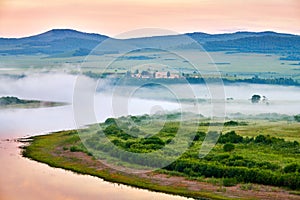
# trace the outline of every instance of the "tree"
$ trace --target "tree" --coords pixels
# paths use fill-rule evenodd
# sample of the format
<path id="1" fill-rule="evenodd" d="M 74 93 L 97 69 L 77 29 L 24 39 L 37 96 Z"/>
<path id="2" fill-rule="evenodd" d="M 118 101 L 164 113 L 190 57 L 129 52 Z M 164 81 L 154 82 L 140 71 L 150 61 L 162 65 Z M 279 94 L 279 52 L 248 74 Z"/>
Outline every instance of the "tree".
<path id="1" fill-rule="evenodd" d="M 171 74 L 170 75 L 170 71 L 167 72 L 167 77 L 169 78 Z"/>
<path id="2" fill-rule="evenodd" d="M 115 124 L 116 126 L 116 120 L 113 118 L 108 118 L 105 120 L 105 124 L 108 125 Z"/>
<path id="3" fill-rule="evenodd" d="M 147 71 L 143 71 L 142 70 L 141 75 L 145 76 L 149 75 L 149 72 Z"/>
<path id="4" fill-rule="evenodd" d="M 131 72 L 129 71 L 127 71 L 126 74 L 127 77 L 131 77 Z"/>
<path id="5" fill-rule="evenodd" d="M 251 102 L 254 103 L 259 103 L 259 102 L 261 98 L 261 96 L 256 94 L 254 94 L 251 99 Z"/>
<path id="6" fill-rule="evenodd" d="M 296 115 L 294 117 L 295 121 L 300 122 L 300 114 Z"/>
<path id="7" fill-rule="evenodd" d="M 235 133 L 235 131 L 231 131 L 223 135 L 222 133 L 221 136 L 219 138 L 218 142 L 221 143 L 225 144 L 226 143 L 239 143 L 243 142 L 243 137 Z"/>
<path id="8" fill-rule="evenodd" d="M 263 135 L 260 135 L 256 136 L 256 137 L 254 141 L 256 143 L 266 143 L 266 137 Z"/>

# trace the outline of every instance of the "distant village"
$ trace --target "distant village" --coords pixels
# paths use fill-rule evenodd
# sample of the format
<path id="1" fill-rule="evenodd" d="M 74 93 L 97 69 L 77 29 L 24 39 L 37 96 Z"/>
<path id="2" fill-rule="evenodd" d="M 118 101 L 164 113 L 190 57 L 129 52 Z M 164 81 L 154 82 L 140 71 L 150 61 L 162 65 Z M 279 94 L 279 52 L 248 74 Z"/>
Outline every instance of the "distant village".
<path id="1" fill-rule="evenodd" d="M 126 72 L 127 77 L 135 78 L 150 79 L 148 78 L 167 79 L 173 79 L 180 78 L 180 75 L 175 73 L 171 73 L 170 71 L 164 72 L 163 70 L 162 72 L 158 71 L 152 73 L 148 71 L 143 71 L 139 72 L 139 70 L 137 70 L 133 73 L 129 71 Z"/>
<path id="2" fill-rule="evenodd" d="M 108 78 L 106 77 L 115 78 L 120 78 L 125 76 L 130 79 L 134 80 L 135 79 L 139 80 L 146 79 L 160 79 L 160 80 L 164 79 L 168 82 L 173 82 L 180 83 L 182 80 L 187 81 L 190 83 L 205 83 L 206 80 L 213 81 L 219 80 L 219 78 L 215 76 L 207 74 L 203 75 L 195 71 L 191 73 L 187 73 L 177 72 L 176 73 L 168 71 L 155 71 L 145 70 L 141 71 L 137 69 L 133 72 L 129 71 L 125 72 L 119 72 L 116 70 L 112 72 L 99 73 L 90 71 L 83 72 L 83 74 L 91 78 L 96 78 L 94 79 L 103 78 Z M 261 78 L 256 75 L 252 77 L 245 78 L 239 78 L 235 76 L 229 76 L 225 75 L 227 76 L 222 76 L 223 83 L 238 83 L 236 82 L 245 83 L 267 84 L 280 85 L 287 85 L 300 86 L 300 82 L 295 80 L 290 77 L 286 78 L 287 77 L 269 78 Z"/>

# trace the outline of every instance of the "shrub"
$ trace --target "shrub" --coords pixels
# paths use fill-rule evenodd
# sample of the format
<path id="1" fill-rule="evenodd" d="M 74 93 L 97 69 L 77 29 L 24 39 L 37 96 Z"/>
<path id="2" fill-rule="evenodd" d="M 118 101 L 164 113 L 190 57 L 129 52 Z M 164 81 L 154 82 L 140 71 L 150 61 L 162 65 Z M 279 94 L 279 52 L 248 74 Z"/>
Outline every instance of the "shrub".
<path id="1" fill-rule="evenodd" d="M 258 190 L 258 187 L 254 185 L 251 183 L 247 183 L 245 184 L 241 184 L 240 187 L 241 190 L 247 190 L 245 191 L 250 190 Z"/>
<path id="2" fill-rule="evenodd" d="M 111 142 L 115 145 L 119 147 L 123 147 L 124 149 L 125 145 L 122 140 L 116 139 L 112 139 Z"/>
<path id="3" fill-rule="evenodd" d="M 164 141 L 159 138 L 160 137 L 153 136 L 148 138 L 143 138 L 141 141 L 142 144 L 152 144 L 165 145 Z"/>
<path id="4" fill-rule="evenodd" d="M 82 149 L 77 146 L 71 146 L 70 149 L 71 152 L 77 152 L 84 151 Z"/>
<path id="5" fill-rule="evenodd" d="M 223 150 L 226 152 L 230 152 L 234 150 L 235 148 L 235 146 L 233 145 L 234 144 L 228 143 L 223 146 Z"/>
<path id="6" fill-rule="evenodd" d="M 256 94 L 254 94 L 251 98 L 251 102 L 254 103 L 259 103 L 261 99 L 261 96 Z"/>
<path id="7" fill-rule="evenodd" d="M 266 143 L 266 137 L 263 135 L 259 135 L 255 138 L 254 142 L 257 143 Z"/>
<path id="8" fill-rule="evenodd" d="M 249 169 L 245 167 L 229 167 L 213 164 L 206 163 L 197 161 L 193 161 L 186 159 L 180 159 L 165 167 L 165 169 L 180 172 L 186 172 L 191 173 L 187 168 L 191 168 L 193 172 L 193 175 L 208 177 L 223 178 L 223 186 L 231 186 L 236 184 L 239 182 L 251 183 L 255 183 L 267 185 L 279 186 L 283 186 L 288 187 L 292 189 L 300 189 L 300 174 L 296 173 L 291 173 L 283 174 L 269 170 L 254 168 Z"/>
<path id="9" fill-rule="evenodd" d="M 89 156 L 93 156 L 93 154 L 91 152 L 87 152 L 88 157 Z"/>
<path id="10" fill-rule="evenodd" d="M 141 120 L 139 117 L 135 116 L 132 116 L 130 117 L 131 119 L 134 123 L 138 123 L 142 121 Z"/>
<path id="11" fill-rule="evenodd" d="M 300 122 L 300 114 L 296 115 L 294 117 L 295 121 Z"/>
<path id="12" fill-rule="evenodd" d="M 109 125 L 114 124 L 116 124 L 116 120 L 113 118 L 108 118 L 105 120 L 105 124 Z"/>
<path id="13" fill-rule="evenodd" d="M 219 143 L 225 144 L 226 143 L 239 143 L 243 142 L 243 137 L 239 135 L 236 134 L 235 131 L 231 131 L 223 135 L 221 134 L 220 138 L 219 139 Z"/>
<path id="14" fill-rule="evenodd" d="M 290 164 L 285 167 L 284 168 L 284 172 L 287 173 L 293 173 L 297 171 L 299 168 L 300 170 L 300 166 L 298 164 L 294 163 L 293 163 L 291 164 Z"/>
<path id="15" fill-rule="evenodd" d="M 226 122 L 225 121 L 224 126 L 237 126 L 240 124 L 236 121 L 231 121 L 233 120 Z"/>
<path id="16" fill-rule="evenodd" d="M 220 162 L 220 161 L 227 160 L 230 156 L 230 155 L 226 153 L 224 154 L 220 154 L 213 157 L 212 160 Z"/>
<path id="17" fill-rule="evenodd" d="M 223 186 L 228 187 L 234 186 L 237 185 L 237 179 L 235 178 L 224 178 L 223 181 Z"/>
<path id="18" fill-rule="evenodd" d="M 162 128 L 161 132 L 172 133 L 177 133 L 179 128 L 179 123 L 177 122 L 169 122 L 165 123 L 163 128 Z"/>
<path id="19" fill-rule="evenodd" d="M 196 141 L 201 141 L 205 139 L 206 135 L 204 132 L 198 131 L 197 132 L 194 137 L 193 140 Z"/>

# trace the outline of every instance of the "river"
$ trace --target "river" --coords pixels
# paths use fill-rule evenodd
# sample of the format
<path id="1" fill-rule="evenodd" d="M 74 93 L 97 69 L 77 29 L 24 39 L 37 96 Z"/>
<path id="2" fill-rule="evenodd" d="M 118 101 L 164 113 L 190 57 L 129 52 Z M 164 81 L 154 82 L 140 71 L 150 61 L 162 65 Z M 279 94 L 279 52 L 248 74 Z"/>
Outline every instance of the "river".
<path id="1" fill-rule="evenodd" d="M 108 199 L 177 199 L 187 199 L 187 198 L 139 189 L 119 184 L 110 183 L 98 178 L 86 175 L 79 175 L 72 172 L 61 169 L 52 168 L 47 165 L 26 159 L 21 156 L 19 146 L 24 144 L 15 141 L 16 138 L 42 134 L 59 130 L 76 128 L 71 104 L 66 106 L 45 108 L 23 109 L 0 109 L 0 158 L 1 162 L 0 169 L 0 200 L 17 200 L 22 199 L 27 200 L 44 199 L 55 200 Z M 5 96 L 10 95 L 28 99 L 36 99 L 67 102 L 72 103 L 72 88 L 75 80 L 75 76 L 65 75 L 57 75 L 50 77 L 47 75 L 37 76 L 33 75 L 27 79 L 14 81 L 8 80 L 0 80 L 4 82 L 0 87 L 0 96 Z M 101 112 L 98 117 L 99 120 L 103 120 L 110 114 Z M 136 114 L 150 111 L 149 110 L 139 110 Z M 59 90 L 56 88 L 64 88 L 64 90 Z"/>

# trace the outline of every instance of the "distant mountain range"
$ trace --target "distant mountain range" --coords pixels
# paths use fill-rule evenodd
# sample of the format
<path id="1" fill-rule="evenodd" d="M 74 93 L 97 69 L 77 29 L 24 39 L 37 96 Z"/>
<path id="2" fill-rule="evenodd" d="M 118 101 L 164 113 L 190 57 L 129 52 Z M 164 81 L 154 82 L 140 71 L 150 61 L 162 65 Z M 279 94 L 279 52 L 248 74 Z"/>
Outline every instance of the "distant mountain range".
<path id="1" fill-rule="evenodd" d="M 180 35 L 160 36 L 137 38 L 123 40 L 129 42 L 137 47 L 142 47 L 149 46 L 157 48 L 171 47 L 178 49 L 191 49 L 195 48 L 197 42 L 203 46 L 206 51 L 224 51 L 228 53 L 237 53 L 241 52 L 252 53 L 278 54 L 282 56 L 282 59 L 293 60 L 300 60 L 300 35 L 285 34 L 267 31 L 268 32 L 242 32 L 219 34 L 210 34 L 198 32 Z M 104 35 L 80 32 L 75 30 L 67 29 L 54 29 L 47 32 L 33 36 L 21 38 L 0 38 L 0 55 L 32 55 L 39 54 L 47 56 L 59 57 L 80 56 L 88 55 L 93 48 L 110 37 Z M 180 40 L 185 36 L 188 36 L 196 41 L 182 45 Z M 112 53 L 109 49 L 105 49 L 103 53 Z M 117 39 L 111 39 L 118 41 Z"/>

